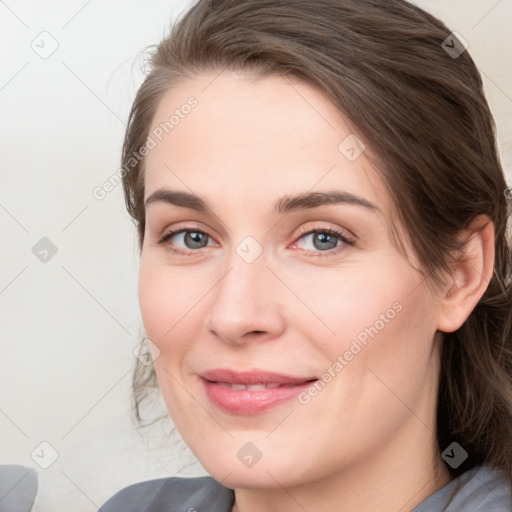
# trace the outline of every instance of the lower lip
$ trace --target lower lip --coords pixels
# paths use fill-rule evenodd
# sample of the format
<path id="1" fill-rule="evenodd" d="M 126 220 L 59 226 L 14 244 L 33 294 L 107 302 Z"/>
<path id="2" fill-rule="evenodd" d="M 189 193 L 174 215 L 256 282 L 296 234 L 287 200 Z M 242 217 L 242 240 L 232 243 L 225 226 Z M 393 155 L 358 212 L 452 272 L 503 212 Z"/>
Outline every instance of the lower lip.
<path id="1" fill-rule="evenodd" d="M 223 411 L 235 414 L 250 416 L 262 413 L 282 403 L 291 399 L 314 384 L 314 382 L 309 382 L 302 384 L 257 390 L 233 390 L 220 385 L 215 382 L 211 382 L 203 379 L 208 397 L 212 403 Z"/>

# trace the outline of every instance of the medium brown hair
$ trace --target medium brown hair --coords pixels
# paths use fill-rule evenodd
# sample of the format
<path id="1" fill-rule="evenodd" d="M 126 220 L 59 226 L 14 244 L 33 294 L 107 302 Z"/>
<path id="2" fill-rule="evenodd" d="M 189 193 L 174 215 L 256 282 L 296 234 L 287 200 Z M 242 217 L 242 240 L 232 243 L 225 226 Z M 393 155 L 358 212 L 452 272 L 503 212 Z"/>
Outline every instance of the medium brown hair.
<path id="1" fill-rule="evenodd" d="M 151 69 L 138 92 L 131 111 L 123 149 L 123 182 L 127 209 L 137 225 L 141 250 L 145 230 L 144 193 L 144 159 L 130 167 L 130 160 L 146 142 L 153 117 L 163 94 L 180 80 L 194 74 L 227 69 L 256 71 L 262 76 L 271 74 L 298 78 L 321 90 L 349 121 L 376 158 L 376 164 L 394 204 L 399 221 L 411 239 L 412 245 L 429 283 L 439 285 L 465 248 L 457 236 L 479 215 L 487 215 L 495 225 L 495 269 L 485 293 L 464 324 L 456 332 L 444 333 L 437 410 L 437 442 L 441 451 L 456 440 L 470 456 L 458 469 L 449 468 L 454 477 L 475 465 L 488 464 L 503 470 L 512 483 L 512 333 L 511 250 L 507 224 L 511 208 L 505 193 L 506 184 L 497 151 L 494 122 L 483 89 L 480 75 L 467 50 L 455 58 L 441 45 L 452 33 L 442 22 L 413 5 L 400 0 L 200 0 L 173 27 L 170 35 L 159 44 L 151 58 Z M 153 367 L 138 364 L 133 377 L 135 415 L 140 422 L 140 407 L 149 386 L 157 386 Z"/>

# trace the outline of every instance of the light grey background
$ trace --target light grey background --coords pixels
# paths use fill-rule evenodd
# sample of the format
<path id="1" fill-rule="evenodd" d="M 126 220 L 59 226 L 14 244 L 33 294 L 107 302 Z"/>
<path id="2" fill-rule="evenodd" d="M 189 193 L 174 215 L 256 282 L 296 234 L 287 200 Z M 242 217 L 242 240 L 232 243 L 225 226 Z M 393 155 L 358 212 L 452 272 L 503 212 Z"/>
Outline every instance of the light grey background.
<path id="1" fill-rule="evenodd" d="M 138 431 L 130 420 L 130 391 L 133 354 L 142 327 L 137 301 L 137 256 L 135 230 L 126 213 L 120 184 L 99 201 L 92 193 L 117 173 L 125 122 L 136 90 L 141 81 L 145 57 L 139 52 L 162 38 L 171 22 L 190 2 L 116 0 L 30 1 L 0 0 L 0 159 L 0 227 L 1 241 L 0 292 L 0 463 L 24 464 L 38 469 L 40 487 L 34 512 L 92 512 L 117 490 L 135 481 L 177 474 L 201 474 L 199 465 L 189 465 L 190 455 L 173 440 L 161 445 L 161 426 Z M 483 74 L 486 92 L 497 123 L 501 155 L 510 185 L 512 164 L 512 0 L 423 0 L 415 3 L 437 15 L 469 43 L 469 50 Z M 45 236 L 57 247 L 57 253 L 42 263 L 31 250 Z M 59 456 L 46 470 L 41 467 L 51 462 L 54 449 Z"/>

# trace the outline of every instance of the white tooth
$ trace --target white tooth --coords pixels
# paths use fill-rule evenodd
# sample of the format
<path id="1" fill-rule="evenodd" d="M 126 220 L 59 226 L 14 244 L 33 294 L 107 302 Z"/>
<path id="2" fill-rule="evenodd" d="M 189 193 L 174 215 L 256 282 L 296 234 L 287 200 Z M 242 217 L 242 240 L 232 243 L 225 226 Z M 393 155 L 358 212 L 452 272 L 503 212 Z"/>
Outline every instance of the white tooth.
<path id="1" fill-rule="evenodd" d="M 233 390 L 243 390 L 247 389 L 247 387 L 246 385 L 238 384 L 231 384 L 230 388 Z"/>
<path id="2" fill-rule="evenodd" d="M 245 386 L 222 382 L 217 382 L 217 385 L 227 389 L 245 389 Z M 239 387 L 234 387 L 234 386 L 238 386 Z"/>
<path id="3" fill-rule="evenodd" d="M 256 384 L 254 385 L 247 385 L 247 389 L 250 390 L 256 391 L 263 390 L 265 389 L 265 385 L 261 384 Z"/>
<path id="4" fill-rule="evenodd" d="M 278 383 L 258 384 L 248 385 L 233 383 L 218 382 L 219 386 L 232 390 L 245 390 L 258 391 L 268 389 L 272 389 L 282 386 Z"/>

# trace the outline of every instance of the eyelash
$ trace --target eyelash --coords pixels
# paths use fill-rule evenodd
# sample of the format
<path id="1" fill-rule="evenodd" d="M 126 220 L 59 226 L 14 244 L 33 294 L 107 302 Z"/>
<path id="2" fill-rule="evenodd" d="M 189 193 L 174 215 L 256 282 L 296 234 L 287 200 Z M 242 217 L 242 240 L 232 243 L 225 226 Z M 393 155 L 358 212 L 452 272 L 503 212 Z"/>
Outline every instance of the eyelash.
<path id="1" fill-rule="evenodd" d="M 317 257 L 322 257 L 331 256 L 338 253 L 342 249 L 344 245 L 353 246 L 355 245 L 355 241 L 349 238 L 341 232 L 333 228 L 329 227 L 319 227 L 321 228 L 307 229 L 307 228 L 300 232 L 296 240 L 298 240 L 307 235 L 320 233 L 325 234 L 331 235 L 337 237 L 343 244 L 328 250 L 323 251 L 319 250 L 313 251 L 309 251 Z M 306 250 L 305 252 L 310 252 Z"/>
<path id="2" fill-rule="evenodd" d="M 329 227 L 310 229 L 299 233 L 299 236 L 295 239 L 298 240 L 306 235 L 322 233 L 325 234 L 332 235 L 338 238 L 343 244 L 332 249 L 324 251 L 316 250 L 318 251 L 310 251 L 316 254 L 317 257 L 321 257 L 330 256 L 337 252 L 345 245 L 354 246 L 355 242 L 344 235 L 344 234 L 337 230 Z M 189 232 L 200 233 L 210 238 L 211 238 L 207 233 L 199 229 L 189 228 L 184 229 L 179 229 L 172 231 L 170 231 L 163 235 L 158 241 L 159 244 L 166 245 L 166 249 L 175 254 L 185 256 L 190 255 L 191 252 L 197 252 L 201 249 L 190 249 L 187 251 L 173 247 L 169 244 L 167 244 L 168 240 L 177 234 Z"/>

